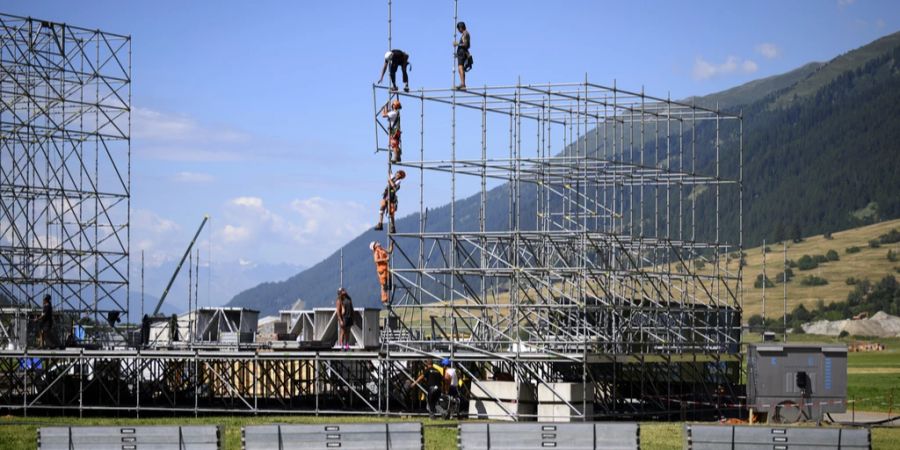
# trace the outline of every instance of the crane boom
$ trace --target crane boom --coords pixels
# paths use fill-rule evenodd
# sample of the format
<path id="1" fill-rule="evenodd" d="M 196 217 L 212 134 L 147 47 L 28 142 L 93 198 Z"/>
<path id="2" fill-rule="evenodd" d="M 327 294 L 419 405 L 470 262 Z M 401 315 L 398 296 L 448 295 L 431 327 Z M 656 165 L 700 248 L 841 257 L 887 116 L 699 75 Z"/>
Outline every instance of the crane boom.
<path id="1" fill-rule="evenodd" d="M 205 215 L 200 225 L 180 261 L 168 283 L 157 304 L 152 316 L 156 316 L 159 312 L 169 291 L 173 284 L 180 270 L 191 251 L 194 244 L 208 220 L 210 216 Z"/>

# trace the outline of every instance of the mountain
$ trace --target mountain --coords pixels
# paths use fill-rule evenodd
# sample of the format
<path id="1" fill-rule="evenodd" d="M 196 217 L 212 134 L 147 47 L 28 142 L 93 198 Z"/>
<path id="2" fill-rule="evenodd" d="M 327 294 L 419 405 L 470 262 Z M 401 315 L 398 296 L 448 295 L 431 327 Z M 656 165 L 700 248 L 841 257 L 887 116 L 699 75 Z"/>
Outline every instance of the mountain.
<path id="1" fill-rule="evenodd" d="M 816 62 L 812 62 L 786 73 L 759 79 L 716 93 L 704 96 L 690 97 L 682 101 L 689 103 L 694 103 L 699 106 L 710 108 L 718 107 L 723 110 L 730 110 L 745 105 L 749 105 L 766 97 L 775 92 L 782 91 L 795 85 L 799 82 L 811 76 L 827 64 Z"/>
<path id="2" fill-rule="evenodd" d="M 895 33 L 824 63 L 811 63 L 784 74 L 757 80 L 717 93 L 691 99 L 698 104 L 744 113 L 744 244 L 755 245 L 764 239 L 781 240 L 788 234 L 807 235 L 839 230 L 900 216 L 900 122 L 900 33 Z M 339 281 L 339 251 L 312 267 L 282 282 L 269 282 L 239 293 L 228 304 L 234 306 L 248 306 L 270 314 L 300 298 L 310 307 L 331 304 Z M 384 238 L 383 233 L 367 231 L 344 246 L 344 284 L 359 305 L 378 306 L 378 286 L 367 242 Z M 506 184 L 488 191 L 487 229 L 504 229 L 507 215 Z M 478 196 L 473 196 L 456 202 L 457 229 L 476 229 L 478 216 Z M 739 227 L 736 202 L 721 204 L 721 225 L 727 235 Z M 449 222 L 449 205 L 428 212 L 426 229 L 446 229 Z M 699 193 L 697 204 L 698 224 L 714 207 L 714 197 L 709 193 Z M 524 218 L 534 211 L 533 197 L 524 186 L 519 206 Z M 418 227 L 418 213 L 398 220 L 398 232 L 412 231 Z M 698 141 L 715 139 L 711 126 L 697 128 Z M 723 155 L 722 167 L 736 167 L 737 153 Z M 417 255 L 394 255 L 395 264 L 415 259 Z M 734 148 L 736 136 L 722 136 L 725 141 Z M 737 173 L 725 172 L 721 175 L 736 178 Z M 707 157 L 700 165 L 715 163 Z M 700 225 L 699 234 L 711 232 Z M 525 223 L 523 230 L 534 225 Z"/>

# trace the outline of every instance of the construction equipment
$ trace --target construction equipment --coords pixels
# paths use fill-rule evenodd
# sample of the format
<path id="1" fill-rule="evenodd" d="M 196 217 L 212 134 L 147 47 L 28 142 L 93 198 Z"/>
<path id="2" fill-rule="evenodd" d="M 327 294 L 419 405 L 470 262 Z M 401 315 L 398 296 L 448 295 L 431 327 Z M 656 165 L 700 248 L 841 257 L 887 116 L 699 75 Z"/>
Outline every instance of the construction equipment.
<path id="1" fill-rule="evenodd" d="M 153 312 L 152 316 L 157 316 L 180 270 L 191 251 L 193 246 L 208 220 L 209 216 L 205 214 L 202 221 L 175 270 L 159 300 Z"/>

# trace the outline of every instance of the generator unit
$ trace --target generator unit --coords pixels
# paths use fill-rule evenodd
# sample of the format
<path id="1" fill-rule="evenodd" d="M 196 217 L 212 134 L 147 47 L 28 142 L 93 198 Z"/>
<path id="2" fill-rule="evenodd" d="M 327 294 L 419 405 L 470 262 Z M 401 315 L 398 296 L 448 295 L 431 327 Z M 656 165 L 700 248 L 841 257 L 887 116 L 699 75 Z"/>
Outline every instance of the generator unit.
<path id="1" fill-rule="evenodd" d="M 748 351 L 748 381 L 747 390 L 749 407 L 761 413 L 765 413 L 770 422 L 787 423 L 806 421 L 821 421 L 825 413 L 840 413 L 846 411 L 847 382 L 847 346 L 830 344 L 750 344 Z"/>

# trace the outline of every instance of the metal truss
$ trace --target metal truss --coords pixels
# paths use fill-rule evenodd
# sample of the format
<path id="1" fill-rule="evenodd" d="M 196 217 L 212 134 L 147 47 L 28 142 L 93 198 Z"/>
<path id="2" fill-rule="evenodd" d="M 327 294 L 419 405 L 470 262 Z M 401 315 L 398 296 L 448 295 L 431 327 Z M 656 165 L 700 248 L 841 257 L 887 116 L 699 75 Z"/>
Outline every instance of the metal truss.
<path id="1" fill-rule="evenodd" d="M 50 294 L 56 309 L 91 317 L 99 323 L 101 314 L 116 312 L 123 315 L 128 313 L 130 181 L 131 37 L 41 20 L 0 14 L 0 295 L 8 302 L 25 307 L 39 305 L 44 294 Z"/>
<path id="2" fill-rule="evenodd" d="M 440 357 L 438 353 L 406 352 L 330 352 L 164 351 L 95 351 L 81 350 L 0 352 L 0 411 L 28 415 L 58 412 L 81 415 L 101 412 L 144 416 L 162 413 L 201 414 L 219 413 L 240 414 L 293 414 L 322 415 L 347 414 L 391 416 L 425 415 L 424 389 L 411 383 L 420 372 L 423 358 Z M 639 355 L 617 359 L 595 354 L 588 362 L 575 355 L 562 359 L 549 354 L 503 352 L 496 354 L 459 350 L 453 354 L 468 390 L 477 388 L 499 402 L 503 394 L 494 392 L 481 381 L 483 373 L 509 373 L 520 379 L 532 379 L 559 395 L 549 380 L 580 377 L 584 367 L 589 367 L 598 385 L 609 389 L 597 392 L 596 398 L 562 402 L 571 410 L 565 419 L 588 420 L 596 416 L 581 413 L 588 402 L 601 407 L 596 418 L 615 414 L 640 415 L 652 406 L 657 415 L 672 417 L 699 417 L 711 410 L 718 413 L 735 408 L 727 403 L 728 393 L 719 387 L 730 384 L 739 369 L 739 358 L 716 359 L 694 355 L 662 359 Z M 533 420 L 537 415 L 518 412 L 500 403 L 503 412 L 515 420 Z M 656 396 L 666 383 L 677 398 Z M 714 398 L 720 402 L 686 406 L 699 399 Z M 636 397 L 645 399 L 641 404 L 630 400 Z"/>
<path id="3" fill-rule="evenodd" d="M 626 413 L 640 415 L 677 414 L 735 400 L 740 376 L 740 353 L 742 213 L 726 221 L 718 212 L 721 202 L 742 203 L 742 116 L 591 82 L 578 83 L 471 87 L 467 90 L 422 89 L 404 94 L 373 85 L 377 152 L 387 152 L 380 110 L 393 98 L 401 100 L 405 141 L 403 163 L 388 163 L 389 170 L 418 171 L 418 227 L 387 234 L 395 246 L 392 262 L 393 292 L 385 351 L 476 352 L 492 358 L 492 364 L 509 364 L 519 380 L 538 385 L 569 380 L 593 385 L 598 416 Z M 425 209 L 426 191 L 445 192 L 448 207 L 439 211 Z M 545 357 L 566 370 L 538 370 L 526 357 Z M 449 128 L 426 135 L 426 110 Z M 401 213 L 408 213 L 413 193 L 401 195 Z M 470 205 L 463 217 L 458 210 L 461 203 Z"/>

